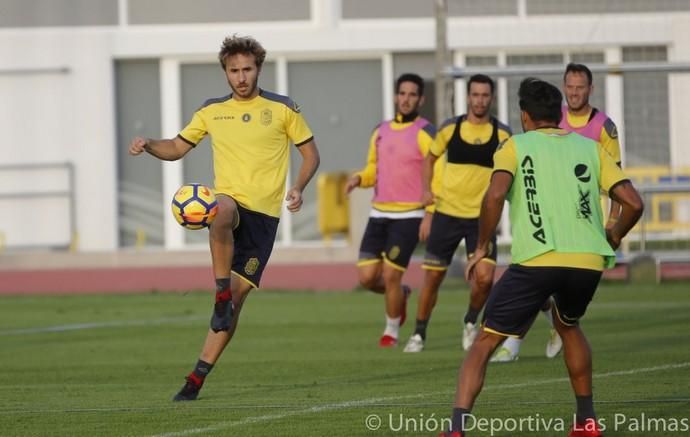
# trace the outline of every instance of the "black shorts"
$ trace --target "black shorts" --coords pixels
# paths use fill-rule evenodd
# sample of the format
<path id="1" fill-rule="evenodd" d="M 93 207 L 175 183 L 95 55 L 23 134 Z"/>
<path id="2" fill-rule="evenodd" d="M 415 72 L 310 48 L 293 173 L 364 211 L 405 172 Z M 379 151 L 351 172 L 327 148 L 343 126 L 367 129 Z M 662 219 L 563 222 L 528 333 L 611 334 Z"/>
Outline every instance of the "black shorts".
<path id="1" fill-rule="evenodd" d="M 484 312 L 484 330 L 508 336 L 523 337 L 529 329 L 532 320 L 538 313 L 541 307 L 550 296 L 554 297 L 558 317 L 565 325 L 576 325 L 585 312 L 597 288 L 602 272 L 593 270 L 564 267 L 529 267 L 512 264 L 494 286 L 489 295 Z"/>
<path id="2" fill-rule="evenodd" d="M 433 213 L 430 233 L 426 247 L 426 252 L 422 267 L 427 269 L 442 270 L 446 270 L 451 263 L 454 255 L 461 241 L 465 239 L 466 252 L 467 256 L 473 253 L 477 247 L 479 228 L 479 218 L 467 219 L 455 217 L 438 212 Z M 489 259 L 495 262 L 497 257 L 496 240 L 496 235 L 494 234 L 491 241 L 491 251 L 485 258 Z"/>
<path id="3" fill-rule="evenodd" d="M 418 243 L 419 229 L 421 218 L 408 218 L 396 219 L 371 217 L 368 222 L 361 242 L 358 266 L 379 262 L 384 259 L 400 270 L 405 270 Z"/>
<path id="4" fill-rule="evenodd" d="M 254 287 L 258 289 L 262 273 L 270 257 L 276 236 L 279 219 L 275 217 L 270 216 L 244 208 L 238 204 L 239 225 L 233 230 L 234 242 L 234 252 L 232 264 L 232 272 L 240 277 Z"/>

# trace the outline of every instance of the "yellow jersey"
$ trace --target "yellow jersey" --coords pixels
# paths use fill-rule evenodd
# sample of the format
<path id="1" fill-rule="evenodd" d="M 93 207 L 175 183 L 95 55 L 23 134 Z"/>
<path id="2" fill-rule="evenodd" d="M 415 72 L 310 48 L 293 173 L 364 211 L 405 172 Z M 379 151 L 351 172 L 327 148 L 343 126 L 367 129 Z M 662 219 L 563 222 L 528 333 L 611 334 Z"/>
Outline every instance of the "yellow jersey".
<path id="1" fill-rule="evenodd" d="M 212 143 L 215 191 L 230 196 L 247 209 L 279 218 L 284 195 L 289 159 L 289 140 L 298 147 L 313 139 L 312 133 L 301 114 L 298 106 L 288 97 L 261 90 L 259 95 L 248 101 L 236 100 L 230 95 L 206 101 L 200 109 L 196 111 L 188 125 L 179 133 L 179 137 L 194 147 L 206 136 L 210 134 Z"/>
<path id="2" fill-rule="evenodd" d="M 492 156 L 498 145 L 508 139 L 512 133 L 509 127 L 492 117 L 490 122 L 480 124 L 474 124 L 468 121 L 464 115 L 447 119 L 442 125 L 430 150 L 434 155 L 440 157 L 446 154 L 439 191 L 436 196 L 435 210 L 447 215 L 469 219 L 479 217 L 481 202 L 490 182 L 493 165 Z"/>

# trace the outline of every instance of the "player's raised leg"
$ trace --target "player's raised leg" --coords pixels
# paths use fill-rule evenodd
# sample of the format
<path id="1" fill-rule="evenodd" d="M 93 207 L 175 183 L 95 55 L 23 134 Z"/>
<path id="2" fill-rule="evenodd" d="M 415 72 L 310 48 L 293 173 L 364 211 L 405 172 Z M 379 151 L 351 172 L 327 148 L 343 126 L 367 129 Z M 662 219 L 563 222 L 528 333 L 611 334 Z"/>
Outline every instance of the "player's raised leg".
<path id="1" fill-rule="evenodd" d="M 216 332 L 224 331 L 229 329 L 233 315 L 233 307 L 232 290 L 230 277 L 234 251 L 234 242 L 233 231 L 239 223 L 239 219 L 237 203 L 229 196 L 220 193 L 217 197 L 219 208 L 218 214 L 209 231 L 209 241 L 216 287 L 214 310 L 211 321 L 211 329 Z"/>
<path id="2" fill-rule="evenodd" d="M 233 198 L 219 193 L 217 200 L 219 208 L 217 216 L 209 230 L 209 241 L 216 287 L 214 306 L 210 323 L 210 329 L 204 344 L 201 355 L 194 369 L 186 378 L 186 383 L 173 399 L 174 401 L 195 400 L 208 374 L 230 339 L 237 323 L 235 302 L 243 301 L 250 288 L 242 287 L 239 281 L 231 279 L 231 268 L 234 251 L 234 240 L 233 231 L 239 220 L 237 205 Z M 234 297 L 232 289 L 236 289 Z M 240 293 L 241 288 L 246 288 Z"/>

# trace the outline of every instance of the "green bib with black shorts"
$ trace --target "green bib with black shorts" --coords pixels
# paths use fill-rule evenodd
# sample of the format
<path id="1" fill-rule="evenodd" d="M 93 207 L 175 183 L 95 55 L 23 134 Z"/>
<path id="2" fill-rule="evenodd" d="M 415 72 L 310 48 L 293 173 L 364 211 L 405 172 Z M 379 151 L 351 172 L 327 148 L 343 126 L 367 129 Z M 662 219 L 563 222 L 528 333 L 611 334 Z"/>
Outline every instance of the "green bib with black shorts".
<path id="1" fill-rule="evenodd" d="M 517 167 L 512 185 L 507 197 L 510 203 L 510 215 L 512 235 L 512 262 L 518 264 L 550 251 L 565 253 L 589 253 L 602 255 L 605 260 L 605 268 L 611 268 L 615 263 L 615 254 L 607 241 L 602 223 L 602 213 L 599 198 L 600 161 L 596 142 L 574 133 L 562 134 L 534 130 L 511 137 L 516 145 Z"/>

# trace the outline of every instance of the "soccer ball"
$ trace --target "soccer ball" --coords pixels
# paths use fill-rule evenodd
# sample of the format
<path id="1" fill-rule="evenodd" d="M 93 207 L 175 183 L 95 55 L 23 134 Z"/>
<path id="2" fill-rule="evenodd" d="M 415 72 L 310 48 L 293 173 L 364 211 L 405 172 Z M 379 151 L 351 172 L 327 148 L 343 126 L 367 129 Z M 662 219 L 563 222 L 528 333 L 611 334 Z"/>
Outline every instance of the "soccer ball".
<path id="1" fill-rule="evenodd" d="M 184 185 L 178 189 L 173 198 L 171 206 L 173 215 L 179 224 L 187 229 L 196 230 L 208 227 L 214 220 L 218 211 L 218 206 L 216 198 L 211 189 L 204 185 L 196 183 Z"/>

